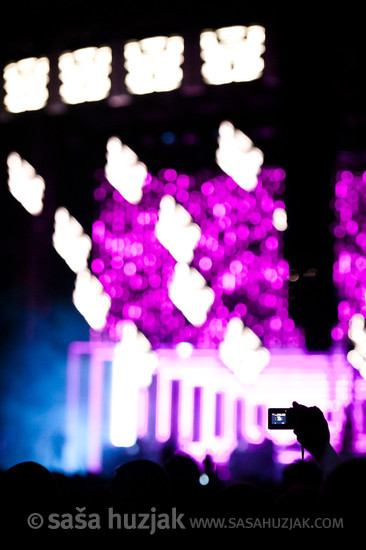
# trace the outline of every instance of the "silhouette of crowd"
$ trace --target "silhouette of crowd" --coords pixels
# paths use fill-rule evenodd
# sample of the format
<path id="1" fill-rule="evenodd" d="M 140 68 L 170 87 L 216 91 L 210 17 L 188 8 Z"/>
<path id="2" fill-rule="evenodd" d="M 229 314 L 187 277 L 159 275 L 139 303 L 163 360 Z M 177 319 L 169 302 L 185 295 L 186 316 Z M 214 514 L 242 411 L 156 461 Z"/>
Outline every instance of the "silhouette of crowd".
<path id="1" fill-rule="evenodd" d="M 290 531 L 303 538 L 312 531 L 310 524 L 318 518 L 324 523 L 316 530 L 317 536 L 322 532 L 339 538 L 350 529 L 352 533 L 363 530 L 363 500 L 366 493 L 366 459 L 361 457 L 340 457 L 330 445 L 328 426 L 321 411 L 315 407 L 306 407 L 293 403 L 299 415 L 295 432 L 299 441 L 313 456 L 305 460 L 300 459 L 285 467 L 278 481 L 253 476 L 244 470 L 238 475 L 222 480 L 215 464 L 208 455 L 201 465 L 188 455 L 166 448 L 159 462 L 144 458 L 133 458 L 119 465 L 111 476 L 73 474 L 69 475 L 53 472 L 34 462 L 22 462 L 1 473 L 1 493 L 3 530 L 32 537 L 38 534 L 56 537 L 78 536 L 81 540 L 89 536 L 93 540 L 105 535 L 117 537 L 122 540 L 127 537 L 162 536 L 169 539 L 173 537 L 202 536 L 215 540 L 224 535 L 227 541 L 232 534 L 238 539 L 249 536 L 248 521 L 252 536 L 260 537 L 264 533 L 278 536 Z M 220 518 L 227 526 L 217 525 L 195 528 L 191 522 L 192 518 Z M 289 530 L 291 519 L 294 528 Z M 259 528 L 253 528 L 256 521 Z M 308 522 L 304 529 L 303 521 Z M 338 523 L 331 523 L 334 518 Z"/>

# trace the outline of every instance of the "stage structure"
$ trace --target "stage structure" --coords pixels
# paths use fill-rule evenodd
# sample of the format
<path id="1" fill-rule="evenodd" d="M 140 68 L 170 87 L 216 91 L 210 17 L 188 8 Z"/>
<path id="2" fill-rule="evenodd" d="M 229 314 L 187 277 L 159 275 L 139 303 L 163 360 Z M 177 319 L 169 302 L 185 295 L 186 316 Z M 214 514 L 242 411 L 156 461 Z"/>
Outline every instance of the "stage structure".
<path id="1" fill-rule="evenodd" d="M 130 448 L 143 439 L 158 445 L 170 442 L 200 461 L 209 453 L 217 463 L 226 463 L 241 441 L 260 445 L 267 439 L 273 442 L 277 462 L 291 461 L 296 455 L 296 438 L 292 432 L 270 433 L 266 427 L 266 409 L 271 406 L 290 406 L 293 400 L 321 407 L 329 420 L 333 445 L 340 449 L 351 403 L 358 434 L 353 443 L 355 451 L 362 452 L 365 445 L 363 399 L 366 383 L 359 379 L 342 352 L 331 354 L 306 353 L 304 336 L 289 315 L 288 292 L 289 267 L 283 256 L 283 232 L 287 227 L 284 199 L 285 172 L 279 167 L 265 167 L 261 153 L 244 134 L 225 121 L 218 131 L 217 173 L 180 174 L 173 168 L 163 168 L 153 176 L 131 150 L 115 135 L 107 143 L 105 168 L 96 173 L 97 184 L 94 193 L 98 215 L 93 225 L 91 271 L 101 284 L 110 301 L 103 329 L 90 330 L 90 342 L 75 342 L 70 346 L 68 370 L 68 413 L 66 469 L 99 472 L 103 467 L 103 450 L 111 446 Z M 239 180 L 238 173 L 247 175 L 244 180 Z"/>
<path id="2" fill-rule="evenodd" d="M 217 350 L 195 349 L 180 345 L 174 348 L 160 348 L 156 353 L 156 367 L 149 386 L 139 383 L 134 372 L 128 372 L 129 366 L 117 364 L 117 368 L 125 370 L 124 385 L 117 388 L 112 382 L 116 366 L 114 343 L 90 342 L 73 342 L 69 349 L 68 396 L 68 436 L 64 467 L 68 472 L 80 471 L 101 472 L 105 450 L 110 448 L 114 437 L 125 440 L 127 445 L 143 440 L 158 445 L 173 443 L 200 462 L 210 453 L 217 464 L 226 465 L 232 452 L 243 443 L 261 445 L 266 439 L 273 443 L 275 461 L 284 464 L 300 459 L 301 454 L 292 431 L 271 431 L 267 429 L 267 409 L 280 403 L 288 406 L 295 400 L 309 406 L 317 404 L 325 414 L 329 424 L 332 444 L 341 451 L 351 407 L 351 420 L 353 424 L 352 451 L 357 454 L 366 453 L 365 413 L 366 381 L 356 375 L 343 353 L 326 354 L 308 353 L 303 350 L 272 350 L 270 362 L 253 382 L 245 384 L 240 382 L 232 371 L 223 364 Z M 119 406 L 112 397 L 117 390 L 119 397 Z"/>
<path id="3" fill-rule="evenodd" d="M 217 463 L 226 463 L 240 442 L 255 444 L 272 441 L 277 462 L 293 461 L 297 452 L 293 432 L 276 433 L 266 430 L 266 409 L 270 406 L 290 406 L 293 400 L 322 408 L 330 424 L 332 444 L 341 449 L 350 420 L 353 428 L 352 452 L 365 453 L 365 362 L 366 358 L 365 307 L 365 228 L 362 199 L 366 179 L 364 172 L 338 171 L 335 189 L 333 234 L 335 238 L 334 282 L 339 292 L 338 322 L 331 333 L 336 349 L 328 354 L 307 353 L 304 335 L 289 314 L 289 266 L 283 254 L 283 233 L 288 228 L 284 196 L 286 175 L 281 166 L 267 166 L 262 151 L 229 121 L 223 121 L 217 132 L 216 170 L 187 174 L 168 166 L 153 174 L 123 140 L 123 136 L 111 136 L 106 145 L 106 165 L 97 172 L 94 194 L 96 213 L 90 238 L 78 222 L 62 205 L 55 213 L 53 247 L 76 275 L 72 301 L 90 326 L 90 342 L 73 342 L 69 347 L 65 470 L 101 472 L 105 447 L 132 448 L 142 439 L 158 445 L 171 442 L 200 461 L 209 453 Z M 11 113 L 48 109 L 62 114 L 64 105 L 106 100 L 112 108 L 129 104 L 134 96 L 182 89 L 184 93 L 203 87 L 258 80 L 264 72 L 265 28 L 236 26 L 200 32 L 200 76 L 191 81 L 188 43 L 183 36 L 149 37 L 122 43 L 124 64 L 113 46 L 91 47 L 60 53 L 57 60 L 58 81 L 54 82 L 48 57 L 24 59 L 4 67 L 5 109 Z M 33 216 L 42 212 L 46 183 L 17 152 L 8 156 L 9 190 Z M 344 350 L 349 340 L 353 345 L 348 354 Z"/>
<path id="4" fill-rule="evenodd" d="M 232 452 L 243 444 L 261 445 L 266 439 L 273 443 L 275 460 L 284 464 L 297 458 L 299 452 L 293 432 L 273 433 L 266 429 L 266 409 L 271 406 L 290 406 L 293 400 L 322 408 L 329 422 L 332 443 L 339 451 L 347 440 L 351 451 L 359 455 L 366 451 L 364 353 L 363 227 L 361 197 L 364 175 L 341 171 L 335 189 L 335 248 L 334 281 L 339 290 L 339 324 L 332 330 L 335 351 L 325 354 L 307 353 L 303 333 L 289 316 L 288 295 L 289 266 L 283 257 L 283 233 L 288 226 L 284 199 L 285 173 L 282 168 L 265 166 L 261 152 L 228 121 L 218 128 L 217 172 L 179 173 L 173 168 L 163 168 L 155 176 L 118 137 L 111 137 L 106 146 L 106 166 L 97 172 L 94 194 L 97 215 L 90 238 L 64 207 L 55 210 L 53 246 L 75 274 L 74 304 L 90 325 L 90 341 L 71 343 L 67 368 L 67 419 L 64 470 L 102 472 L 106 448 L 134 449 L 143 439 L 157 447 L 171 442 L 200 461 L 209 453 L 217 463 L 226 464 Z M 37 204 L 29 209 L 36 216 L 41 209 L 45 183 L 28 164 L 16 154 L 9 155 L 9 190 L 28 209 L 28 186 L 36 186 Z M 355 346 L 346 354 L 347 337 Z"/>

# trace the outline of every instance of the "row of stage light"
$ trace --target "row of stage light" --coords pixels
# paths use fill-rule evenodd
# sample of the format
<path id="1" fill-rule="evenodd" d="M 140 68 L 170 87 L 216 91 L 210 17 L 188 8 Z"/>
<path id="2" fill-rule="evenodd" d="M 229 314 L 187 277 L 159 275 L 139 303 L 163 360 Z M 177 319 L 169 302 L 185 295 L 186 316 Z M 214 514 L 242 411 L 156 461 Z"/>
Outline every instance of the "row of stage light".
<path id="1" fill-rule="evenodd" d="M 49 102 L 51 108 L 57 109 L 57 105 L 100 101 L 107 97 L 111 106 L 123 105 L 134 95 L 172 91 L 181 87 L 184 79 L 183 67 L 190 68 L 196 61 L 189 58 L 185 48 L 185 40 L 183 36 L 153 36 L 138 41 L 131 40 L 123 44 L 123 56 L 118 56 L 118 64 L 114 59 L 114 46 L 87 47 L 72 51 L 64 52 L 57 57 L 57 77 L 51 76 L 50 66 L 53 61 L 47 57 L 31 57 L 11 62 L 4 67 L 3 74 L 5 94 L 4 105 L 6 111 L 13 113 L 43 109 Z M 205 30 L 200 33 L 201 81 L 188 83 L 191 87 L 203 85 L 220 85 L 235 82 L 248 82 L 261 78 L 264 68 L 265 30 L 262 26 L 254 25 L 248 27 L 236 25 L 215 30 Z"/>

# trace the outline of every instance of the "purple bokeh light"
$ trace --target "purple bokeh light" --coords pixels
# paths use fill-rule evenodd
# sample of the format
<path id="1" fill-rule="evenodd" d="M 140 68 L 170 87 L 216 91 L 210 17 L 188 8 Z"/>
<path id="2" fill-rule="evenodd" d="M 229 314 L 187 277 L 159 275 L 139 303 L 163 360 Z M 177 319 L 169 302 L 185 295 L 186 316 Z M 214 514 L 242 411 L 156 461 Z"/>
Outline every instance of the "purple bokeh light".
<path id="1" fill-rule="evenodd" d="M 333 279 L 338 292 L 339 299 L 338 308 L 338 321 L 331 333 L 333 340 L 338 342 L 347 340 L 350 320 L 354 314 L 361 314 L 366 318 L 366 303 L 365 299 L 366 287 L 366 210 L 364 206 L 364 199 L 366 192 L 366 172 L 353 172 L 349 170 L 345 170 L 337 172 L 333 204 L 335 220 L 331 228 L 335 239 L 335 259 L 333 267 Z"/>
<path id="2" fill-rule="evenodd" d="M 107 182 L 103 169 L 96 172 L 97 186 L 93 195 L 100 206 L 98 218 L 92 226 L 93 256 L 91 268 L 113 301 L 102 337 L 112 341 L 119 341 L 121 337 L 121 321 L 132 318 L 138 329 L 144 333 L 154 348 L 164 345 L 175 345 L 180 342 L 189 342 L 197 348 L 215 349 L 223 338 L 231 317 L 238 317 L 259 336 L 267 348 L 286 347 L 301 347 L 305 344 L 303 334 L 288 315 L 288 286 L 289 266 L 283 258 L 283 234 L 273 226 L 273 213 L 276 208 L 285 208 L 283 199 L 285 172 L 281 169 L 263 168 L 259 174 L 257 187 L 251 193 L 242 189 L 226 174 L 200 173 L 195 175 L 179 174 L 173 168 L 161 169 L 156 177 L 148 173 L 141 201 L 135 205 L 129 203 Z M 160 201 L 167 193 L 187 210 L 201 230 L 201 237 L 195 249 L 191 266 L 197 269 L 214 292 L 215 298 L 205 323 L 200 328 L 190 324 L 169 298 L 168 287 L 173 275 L 176 261 L 155 236 Z"/>

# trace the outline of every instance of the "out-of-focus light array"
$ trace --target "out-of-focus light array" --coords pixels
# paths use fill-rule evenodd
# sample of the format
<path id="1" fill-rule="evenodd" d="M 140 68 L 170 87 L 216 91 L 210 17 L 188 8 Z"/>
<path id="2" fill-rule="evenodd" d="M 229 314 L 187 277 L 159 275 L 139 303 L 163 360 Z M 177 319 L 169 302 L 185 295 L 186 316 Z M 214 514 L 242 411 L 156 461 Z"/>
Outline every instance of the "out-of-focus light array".
<path id="1" fill-rule="evenodd" d="M 59 58 L 59 76 L 62 83 L 60 87 L 60 96 L 65 103 L 74 104 L 93 101 L 98 101 L 107 97 L 109 93 L 111 85 L 109 75 L 111 71 L 112 52 L 110 47 L 105 46 L 100 48 L 94 47 L 83 48 L 72 52 L 65 52 Z"/>
<path id="2" fill-rule="evenodd" d="M 52 242 L 55 249 L 69 267 L 76 275 L 75 286 L 72 297 L 73 302 L 75 306 L 82 315 L 93 330 L 100 331 L 104 328 L 111 304 L 111 300 L 108 294 L 105 293 L 103 286 L 95 275 L 91 273 L 88 267 L 88 262 L 92 244 L 91 238 L 85 234 L 83 229 L 79 222 L 70 214 L 66 208 L 61 207 L 56 210 L 54 217 L 54 232 L 52 238 Z"/>
<path id="3" fill-rule="evenodd" d="M 218 85 L 233 82 L 245 82 L 260 78 L 264 69 L 264 61 L 262 55 L 265 50 L 265 29 L 257 24 L 249 27 L 235 26 L 203 31 L 200 35 L 200 43 L 202 63 L 201 71 L 203 81 L 209 85 Z M 129 94 L 138 95 L 171 91 L 180 87 L 183 80 L 183 72 L 182 65 L 184 60 L 184 37 L 177 36 L 158 36 L 146 38 L 139 41 L 132 40 L 124 43 L 124 65 L 116 68 L 116 81 L 124 82 Z M 60 86 L 59 93 L 62 102 L 72 105 L 87 102 L 100 101 L 108 97 L 111 90 L 112 48 L 108 46 L 92 46 L 72 51 L 65 51 L 59 55 L 58 62 Z M 46 106 L 49 96 L 49 85 L 53 86 L 50 74 L 50 60 L 46 57 L 32 57 L 9 63 L 3 70 L 5 94 L 4 101 L 5 108 L 10 112 L 15 113 L 41 109 Z"/>
<path id="4" fill-rule="evenodd" d="M 176 203 L 175 199 L 170 195 L 166 195 L 160 200 L 158 219 L 155 228 L 156 235 L 161 244 L 170 252 L 177 262 L 184 263 L 190 263 L 193 258 L 195 249 L 201 236 L 201 231 L 198 225 L 192 222 L 192 218 L 186 209 L 181 205 Z"/>
<path id="5" fill-rule="evenodd" d="M 264 62 L 262 55 L 265 50 L 265 30 L 262 26 L 254 25 L 249 27 L 241 26 L 224 27 L 216 30 L 208 30 L 201 33 L 200 41 L 201 49 L 201 56 L 204 62 L 202 66 L 202 74 L 205 81 L 209 84 L 218 85 L 233 82 L 251 81 L 257 79 L 262 75 L 264 67 Z"/>
<path id="6" fill-rule="evenodd" d="M 92 229 L 93 248 L 92 271 L 98 278 L 111 299 L 111 307 L 103 334 L 111 341 L 119 342 L 124 319 L 131 319 L 154 347 L 164 343 L 176 345 L 185 342 L 199 348 L 216 348 L 223 339 L 229 322 L 233 318 L 239 318 L 268 347 L 285 346 L 296 347 L 304 345 L 304 337 L 289 316 L 287 286 L 289 266 L 282 256 L 282 232 L 274 226 L 274 211 L 286 212 L 282 198 L 285 174 L 281 168 L 263 168 L 258 175 L 255 189 L 250 192 L 243 189 L 227 174 L 198 174 L 191 176 L 168 168 L 161 170 L 157 176 L 147 175 L 141 199 L 138 204 L 130 204 L 108 181 L 103 170 L 96 172 L 97 183 L 94 196 L 100 207 L 100 214 Z M 163 198 L 171 206 L 181 206 L 200 229 L 200 237 L 196 245 L 189 243 L 193 256 L 191 262 L 180 263 L 159 239 L 159 213 Z M 200 287 L 199 300 L 190 299 L 181 292 L 176 292 L 179 275 L 185 275 L 188 282 Z M 189 303 L 194 307 L 191 313 L 187 311 Z M 172 231 L 176 230 L 176 224 L 172 224 Z"/>
<path id="7" fill-rule="evenodd" d="M 52 237 L 52 245 L 68 266 L 76 275 L 75 286 L 72 297 L 74 305 L 84 317 L 93 330 L 100 331 L 104 329 L 111 304 L 111 298 L 104 290 L 103 286 L 95 275 L 91 273 L 88 267 L 88 262 L 92 246 L 92 240 L 84 231 L 79 222 L 63 206 L 56 210 L 54 217 L 54 231 Z M 9 153 L 7 160 L 8 170 L 8 186 L 11 193 L 22 205 L 28 212 L 36 216 L 41 214 L 43 209 L 43 199 L 45 188 L 45 180 L 37 174 L 34 168 L 17 153 Z"/>
<path id="8" fill-rule="evenodd" d="M 366 191 L 366 173 L 354 173 L 348 170 L 343 170 L 337 174 L 333 204 L 335 220 L 331 227 L 334 237 L 335 261 L 333 267 L 333 279 L 338 292 L 339 299 L 338 308 L 338 321 L 332 330 L 332 337 L 334 341 L 347 341 L 351 327 L 350 323 L 355 315 L 366 317 L 366 259 L 365 255 L 366 249 L 366 209 L 364 205 L 364 198 Z"/>
<path id="9" fill-rule="evenodd" d="M 24 111 L 30 111 L 42 109 L 46 105 L 49 95 L 48 91 L 49 71 L 49 61 L 47 57 L 37 58 L 32 57 L 23 59 L 17 62 L 10 63 L 5 67 L 3 72 L 4 80 L 4 86 L 6 93 L 4 100 L 5 107 L 9 112 L 18 113 Z"/>
<path id="10" fill-rule="evenodd" d="M 43 210 L 43 200 L 45 189 L 45 182 L 43 178 L 37 174 L 34 168 L 16 152 L 12 152 L 7 156 L 8 176 L 8 187 L 10 192 L 16 200 L 20 202 L 25 209 L 31 214 L 36 216 L 41 214 Z"/>
<path id="11" fill-rule="evenodd" d="M 248 191 L 253 190 L 257 184 L 257 177 L 264 160 L 264 155 L 258 148 L 254 147 L 253 143 L 248 136 L 236 128 L 229 121 L 225 121 L 220 124 L 218 142 L 219 147 L 216 152 L 216 161 L 222 170 L 231 177 L 239 186 Z"/>
<path id="12" fill-rule="evenodd" d="M 183 72 L 181 68 L 183 61 L 184 41 L 181 36 L 173 36 L 169 37 L 161 36 L 157 36 L 144 39 L 140 41 L 132 41 L 125 44 L 124 52 L 125 56 L 125 66 L 127 70 L 126 81 L 127 90 L 134 94 L 143 94 L 155 92 L 162 92 L 174 90 L 180 86 L 183 76 Z"/>
<path id="13" fill-rule="evenodd" d="M 79 222 L 68 212 L 66 208 L 61 207 L 56 210 L 54 218 L 54 231 L 52 239 L 54 248 L 67 264 L 73 272 L 78 273 L 83 270 L 87 269 L 88 264 L 88 260 L 92 246 L 92 242 L 89 236 L 85 234 L 83 229 Z"/>
<path id="14" fill-rule="evenodd" d="M 174 269 L 174 273 L 171 281 L 168 286 L 168 295 L 174 305 L 182 312 L 184 316 L 190 323 L 196 327 L 202 326 L 205 322 L 207 318 L 207 313 L 211 306 L 215 298 L 213 290 L 207 286 L 204 277 L 194 268 L 186 264 L 177 263 Z"/>
<path id="15" fill-rule="evenodd" d="M 100 331 L 104 328 L 111 303 L 110 297 L 105 293 L 102 285 L 96 276 L 91 273 L 87 268 L 77 273 L 72 299 L 75 306 L 85 319 L 91 328 L 96 331 Z"/>
<path id="16" fill-rule="evenodd" d="M 146 180 L 147 174 L 146 166 L 140 161 L 135 153 L 117 137 L 111 137 L 107 143 L 107 148 L 105 172 L 108 180 L 129 203 L 134 204 L 138 203 L 142 197 L 142 190 Z"/>

